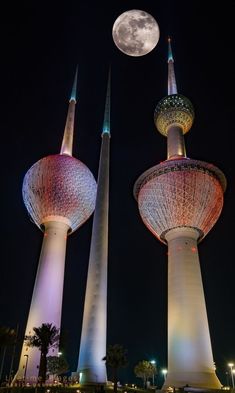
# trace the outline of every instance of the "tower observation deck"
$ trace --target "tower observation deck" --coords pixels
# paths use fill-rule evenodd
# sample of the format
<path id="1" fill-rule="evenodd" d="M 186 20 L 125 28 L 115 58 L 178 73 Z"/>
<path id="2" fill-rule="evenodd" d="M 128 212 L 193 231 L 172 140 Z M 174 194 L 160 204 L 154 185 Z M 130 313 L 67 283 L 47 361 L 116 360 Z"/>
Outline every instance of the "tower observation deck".
<path id="1" fill-rule="evenodd" d="M 151 168 L 142 174 L 137 180 L 134 187 L 134 193 L 142 220 L 149 230 L 162 242 L 168 245 L 168 373 L 163 389 L 170 387 L 182 387 L 186 385 L 196 388 L 220 388 L 221 384 L 215 373 L 205 301 L 197 245 L 206 235 L 214 225 L 220 216 L 223 205 L 223 195 L 226 188 L 226 180 L 224 174 L 214 165 L 187 157 L 184 142 L 184 136 L 191 128 L 194 118 L 194 110 L 190 101 L 185 97 L 177 92 L 170 38 L 168 48 L 168 95 L 159 102 L 154 112 L 154 122 L 159 132 L 167 137 L 167 160 Z"/>

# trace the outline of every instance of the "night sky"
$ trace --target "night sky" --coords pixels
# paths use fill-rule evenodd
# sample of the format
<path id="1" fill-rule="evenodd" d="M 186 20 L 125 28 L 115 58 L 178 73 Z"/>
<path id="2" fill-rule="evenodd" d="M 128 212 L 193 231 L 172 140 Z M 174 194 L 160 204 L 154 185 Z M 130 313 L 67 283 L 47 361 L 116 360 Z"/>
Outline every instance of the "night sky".
<path id="1" fill-rule="evenodd" d="M 167 248 L 155 238 L 142 223 L 133 194 L 133 186 L 140 174 L 166 158 L 166 139 L 156 130 L 153 120 L 154 109 L 159 100 L 167 94 L 167 36 L 171 34 L 178 91 L 190 99 L 195 109 L 195 123 L 185 138 L 188 157 L 210 162 L 219 167 L 225 174 L 228 182 L 222 214 L 215 226 L 199 246 L 199 251 L 214 358 L 221 381 L 226 384 L 227 363 L 235 359 L 234 334 L 235 329 L 234 306 L 234 228 L 235 218 L 234 207 L 235 181 L 232 169 L 234 165 L 234 67 L 233 61 L 235 1 L 207 2 L 208 10 L 204 8 L 206 1 L 112 1 L 107 2 L 89 1 L 64 2 L 46 5 L 41 2 L 21 1 L 17 6 L 9 3 L 7 10 L 1 12 L 1 55 L 0 92 L 1 166 L 2 236 L 0 278 L 0 323 L 14 327 L 19 323 L 19 335 L 23 339 L 42 240 L 42 233 L 30 220 L 24 206 L 21 193 L 23 178 L 30 166 L 43 157 L 59 152 L 68 108 L 68 101 L 76 68 L 78 64 L 78 97 L 75 128 L 74 155 L 88 166 L 97 179 L 97 175 L 108 70 L 110 66 L 112 75 L 111 94 L 111 135 L 108 298 L 108 321 L 107 344 L 121 343 L 128 351 L 129 367 L 120 373 L 121 383 L 135 381 L 133 367 L 138 361 L 155 359 L 159 370 L 158 383 L 162 383 L 161 368 L 167 367 Z M 72 371 L 76 370 L 79 345 L 92 222 L 92 217 L 84 225 L 68 238 L 62 320 L 62 328 L 68 335 L 66 354 Z M 112 40 L 112 25 L 121 13 L 131 9 L 141 9 L 151 14 L 159 24 L 160 40 L 154 50 L 145 56 L 133 58 L 120 52 Z M 15 362 L 16 370 L 20 349 L 19 345 Z"/>

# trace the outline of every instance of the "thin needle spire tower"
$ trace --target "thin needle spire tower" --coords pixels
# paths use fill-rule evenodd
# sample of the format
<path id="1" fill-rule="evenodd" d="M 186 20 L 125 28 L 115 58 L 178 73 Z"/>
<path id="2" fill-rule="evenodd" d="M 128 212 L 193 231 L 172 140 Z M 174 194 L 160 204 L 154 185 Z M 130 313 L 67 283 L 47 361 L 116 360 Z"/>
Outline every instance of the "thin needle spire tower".
<path id="1" fill-rule="evenodd" d="M 110 73 L 109 74 L 102 135 L 102 140 L 99 167 L 98 175 L 96 204 L 93 222 L 91 243 L 86 290 L 82 329 L 78 365 L 77 371 L 80 375 L 80 383 L 106 383 L 107 379 L 105 362 L 102 360 L 106 354 L 107 306 L 107 279 L 108 257 L 108 222 L 109 200 L 109 166 L 110 144 Z"/>

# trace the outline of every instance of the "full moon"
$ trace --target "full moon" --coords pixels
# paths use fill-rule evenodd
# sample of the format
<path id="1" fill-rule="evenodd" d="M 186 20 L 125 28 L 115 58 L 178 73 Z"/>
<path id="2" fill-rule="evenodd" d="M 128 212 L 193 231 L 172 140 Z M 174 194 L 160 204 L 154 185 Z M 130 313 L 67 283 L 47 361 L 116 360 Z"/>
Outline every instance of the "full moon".
<path id="1" fill-rule="evenodd" d="M 113 25 L 112 34 L 114 42 L 119 49 L 124 53 L 130 56 L 136 56 L 134 57 L 142 56 L 152 51 L 157 44 L 159 39 L 160 34 L 159 27 L 155 19 L 151 15 L 144 11 L 134 9 L 123 13 L 117 18 Z"/>

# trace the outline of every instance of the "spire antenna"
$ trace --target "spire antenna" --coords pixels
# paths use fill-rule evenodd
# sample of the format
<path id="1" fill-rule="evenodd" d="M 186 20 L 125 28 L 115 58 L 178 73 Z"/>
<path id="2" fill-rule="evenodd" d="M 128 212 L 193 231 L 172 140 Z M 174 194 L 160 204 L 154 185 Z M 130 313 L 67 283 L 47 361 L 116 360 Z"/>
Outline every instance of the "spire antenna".
<path id="1" fill-rule="evenodd" d="M 174 62 L 172 50 L 171 43 L 171 39 L 172 38 L 168 37 L 168 95 L 175 94 L 177 94 L 177 87 L 175 75 L 174 68 Z"/>
<path id="2" fill-rule="evenodd" d="M 74 129 L 75 109 L 76 102 L 77 88 L 77 76 L 78 68 L 76 68 L 76 70 L 73 85 L 71 94 L 69 102 L 69 106 L 67 116 L 64 132 L 63 140 L 62 142 L 60 154 L 64 154 L 72 156 L 73 140 Z"/>
<path id="3" fill-rule="evenodd" d="M 109 70 L 107 88 L 106 99 L 105 106 L 104 119 L 103 124 L 103 126 L 102 137 L 104 133 L 106 133 L 110 134 L 110 105 L 111 87 L 111 67 Z"/>
<path id="4" fill-rule="evenodd" d="M 77 79 L 78 71 L 78 67 L 77 65 L 74 79 L 74 81 L 71 94 L 70 101 L 68 102 L 75 101 L 76 104 L 77 90 Z"/>
<path id="5" fill-rule="evenodd" d="M 186 157 L 186 152 L 184 138 L 184 134 L 190 130 L 194 119 L 194 110 L 190 100 L 185 97 L 181 94 L 178 94 L 174 70 L 174 62 L 171 45 L 171 39 L 168 37 L 168 95 L 160 100 L 155 110 L 154 120 L 158 131 L 167 137 L 167 159 L 174 159 Z"/>

